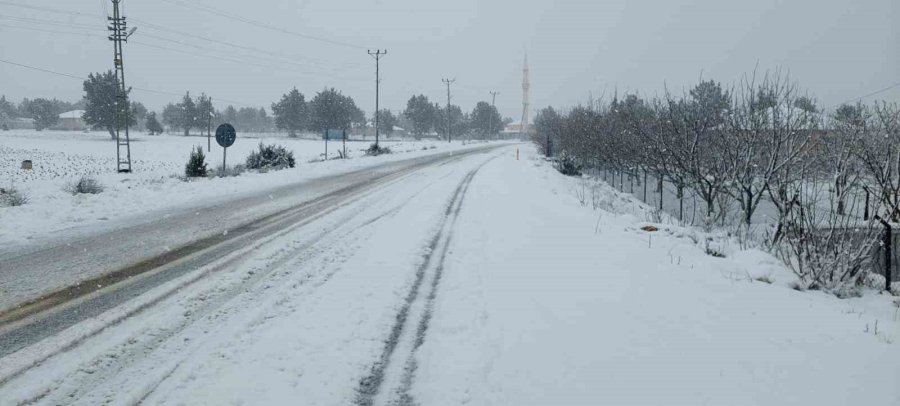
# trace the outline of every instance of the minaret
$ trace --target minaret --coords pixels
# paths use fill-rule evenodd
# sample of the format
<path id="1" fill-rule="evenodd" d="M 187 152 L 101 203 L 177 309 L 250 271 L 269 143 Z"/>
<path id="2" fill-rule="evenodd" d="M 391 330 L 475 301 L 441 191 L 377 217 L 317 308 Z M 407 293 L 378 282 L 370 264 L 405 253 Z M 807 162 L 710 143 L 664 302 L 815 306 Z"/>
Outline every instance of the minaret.
<path id="1" fill-rule="evenodd" d="M 530 119 L 529 114 L 529 108 L 530 104 L 529 99 L 530 88 L 529 69 L 527 55 L 527 51 L 525 55 L 523 71 L 523 82 L 522 86 L 523 90 L 523 110 L 521 123 L 522 127 L 521 131 L 524 136 L 529 132 L 529 123 Z"/>

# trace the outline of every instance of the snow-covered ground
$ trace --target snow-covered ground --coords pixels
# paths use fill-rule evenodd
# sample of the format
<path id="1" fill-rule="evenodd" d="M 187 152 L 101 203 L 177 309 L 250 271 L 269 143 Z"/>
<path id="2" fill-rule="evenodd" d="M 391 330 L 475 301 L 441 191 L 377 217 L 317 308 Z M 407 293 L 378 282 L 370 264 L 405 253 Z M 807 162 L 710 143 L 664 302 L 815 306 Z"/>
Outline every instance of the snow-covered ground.
<path id="1" fill-rule="evenodd" d="M 517 160 L 515 146 L 422 170 L 300 228 L 288 230 L 163 285 L 122 306 L 0 360 L 0 403 L 75 404 L 280 404 L 567 405 L 571 404 L 900 405 L 899 299 L 872 291 L 860 298 L 842 300 L 822 292 L 799 292 L 788 288 L 794 276 L 767 253 L 741 250 L 725 241 L 710 242 L 726 257 L 707 256 L 701 232 L 670 224 L 653 224 L 658 231 L 644 231 L 650 212 L 635 199 L 601 184 L 595 208 L 581 205 L 575 195 L 580 181 L 559 175 L 528 146 Z"/>
<path id="2" fill-rule="evenodd" d="M 19 207 L 0 207 L 0 245 L 7 248 L 35 244 L 55 237 L 67 230 L 77 227 L 79 233 L 95 227 L 116 227 L 107 223 L 170 208 L 211 203 L 321 176 L 358 169 L 375 164 L 470 147 L 461 143 L 450 144 L 438 141 L 410 141 L 388 140 L 383 143 L 395 153 L 378 157 L 366 157 L 363 151 L 374 141 L 347 142 L 349 159 L 320 162 L 324 157 L 324 141 L 297 139 L 269 134 L 242 134 L 227 153 L 228 165 L 243 164 L 250 152 L 258 148 L 258 143 L 283 145 L 295 154 L 297 168 L 263 174 L 248 172 L 234 178 L 201 180 L 188 183 L 181 180 L 190 151 L 197 145 L 207 150 L 207 137 L 167 135 L 154 136 L 138 133 L 132 135 L 133 174 L 116 174 L 115 144 L 105 132 L 80 132 L 15 130 L 0 132 L 0 188 L 12 187 L 27 195 L 30 203 Z M 83 175 L 94 177 L 106 188 L 98 195 L 72 195 L 64 190 L 68 184 L 78 180 Z M 210 169 L 222 166 L 222 151 L 213 138 L 211 150 L 207 151 L 207 162 Z M 329 145 L 329 159 L 335 159 L 342 143 L 331 141 Z M 33 170 L 20 170 L 21 162 L 26 159 L 33 161 Z"/>

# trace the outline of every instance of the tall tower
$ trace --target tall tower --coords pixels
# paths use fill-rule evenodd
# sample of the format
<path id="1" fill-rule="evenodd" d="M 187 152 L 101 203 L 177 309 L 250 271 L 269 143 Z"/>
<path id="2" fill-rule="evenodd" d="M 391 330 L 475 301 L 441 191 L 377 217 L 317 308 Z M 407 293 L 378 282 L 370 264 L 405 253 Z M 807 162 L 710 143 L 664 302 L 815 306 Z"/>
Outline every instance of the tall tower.
<path id="1" fill-rule="evenodd" d="M 529 128 L 530 116 L 529 111 L 530 103 L 529 99 L 530 89 L 529 66 L 528 67 L 527 51 L 525 54 L 523 72 L 523 82 L 522 86 L 523 90 L 523 109 L 521 123 L 521 131 L 522 135 L 527 135 Z"/>

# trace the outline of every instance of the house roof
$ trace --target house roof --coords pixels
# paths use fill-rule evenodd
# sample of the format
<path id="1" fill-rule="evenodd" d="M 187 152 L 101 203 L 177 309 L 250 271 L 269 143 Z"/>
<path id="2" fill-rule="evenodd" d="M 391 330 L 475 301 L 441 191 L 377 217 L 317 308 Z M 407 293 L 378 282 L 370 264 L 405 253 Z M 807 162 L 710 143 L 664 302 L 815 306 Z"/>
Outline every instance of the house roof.
<path id="1" fill-rule="evenodd" d="M 59 114 L 59 118 L 63 119 L 64 118 L 73 118 L 80 119 L 86 111 L 82 110 L 74 110 L 72 111 L 66 112 Z"/>

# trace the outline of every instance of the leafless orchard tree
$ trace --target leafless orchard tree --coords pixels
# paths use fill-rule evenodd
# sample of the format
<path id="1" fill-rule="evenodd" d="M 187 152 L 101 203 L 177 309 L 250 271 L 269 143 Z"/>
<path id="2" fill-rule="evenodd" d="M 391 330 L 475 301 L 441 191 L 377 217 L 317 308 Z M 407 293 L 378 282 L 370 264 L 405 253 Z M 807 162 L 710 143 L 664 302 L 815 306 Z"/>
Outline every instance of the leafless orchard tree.
<path id="1" fill-rule="evenodd" d="M 900 221 L 900 170 L 900 108 L 895 104 L 882 103 L 869 108 L 860 105 L 854 106 L 843 106 L 838 109 L 835 120 L 840 128 L 848 132 L 857 132 L 863 135 L 856 138 L 857 144 L 853 151 L 865 176 L 866 185 L 874 190 L 882 216 L 896 222 Z"/>
<path id="2" fill-rule="evenodd" d="M 730 208 L 740 208 L 740 219 L 733 222 L 748 231 L 759 208 L 765 202 L 771 203 L 776 216 L 766 227 L 766 245 L 779 254 L 806 284 L 830 289 L 860 282 L 867 272 L 876 231 L 868 216 L 859 217 L 861 189 L 874 194 L 878 213 L 900 222 L 900 108 L 893 104 L 842 106 L 829 116 L 818 108 L 813 99 L 801 93 L 789 76 L 777 71 L 758 76 L 754 73 L 745 77 L 732 89 L 724 89 L 719 82 L 703 80 L 679 96 L 666 91 L 663 97 L 646 100 L 635 94 L 615 95 L 610 102 L 596 101 L 561 112 L 546 108 L 538 115 L 536 144 L 546 152 L 548 145 L 554 145 L 557 153 L 603 175 L 608 182 L 624 191 L 626 174 L 632 181 L 642 173 L 645 202 L 648 174 L 655 176 L 662 209 L 664 181 L 675 185 L 679 219 L 684 219 L 684 198 L 686 190 L 704 202 L 704 226 L 727 225 Z"/>

